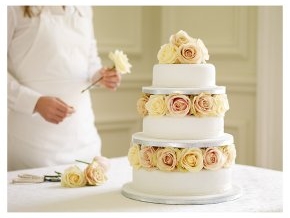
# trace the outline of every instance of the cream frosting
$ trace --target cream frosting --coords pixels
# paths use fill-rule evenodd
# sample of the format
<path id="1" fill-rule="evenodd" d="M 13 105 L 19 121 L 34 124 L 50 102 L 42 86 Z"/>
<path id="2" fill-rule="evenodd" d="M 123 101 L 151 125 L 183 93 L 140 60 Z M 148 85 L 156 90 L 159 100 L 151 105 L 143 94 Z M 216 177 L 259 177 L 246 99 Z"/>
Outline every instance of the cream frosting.
<path id="1" fill-rule="evenodd" d="M 213 171 L 209 170 L 203 170 L 199 172 L 166 172 L 154 170 L 153 171 L 149 171 L 142 169 L 133 169 L 133 182 L 132 184 L 135 190 L 149 194 L 169 196 L 182 196 L 201 195 L 214 194 L 221 193 L 231 188 L 231 168 L 225 168 Z"/>
<path id="2" fill-rule="evenodd" d="M 153 73 L 152 86 L 157 87 L 167 87 L 192 88 L 211 87 L 216 85 L 215 82 L 216 78 L 215 77 L 216 74 L 214 65 L 210 64 L 155 64 L 153 68 Z"/>
<path id="3" fill-rule="evenodd" d="M 143 133 L 149 136 L 154 138 L 173 139 L 201 139 L 216 138 L 224 134 L 224 117 L 202 117 L 202 118 L 190 116 L 183 117 L 157 116 L 147 116 L 143 118 Z"/>

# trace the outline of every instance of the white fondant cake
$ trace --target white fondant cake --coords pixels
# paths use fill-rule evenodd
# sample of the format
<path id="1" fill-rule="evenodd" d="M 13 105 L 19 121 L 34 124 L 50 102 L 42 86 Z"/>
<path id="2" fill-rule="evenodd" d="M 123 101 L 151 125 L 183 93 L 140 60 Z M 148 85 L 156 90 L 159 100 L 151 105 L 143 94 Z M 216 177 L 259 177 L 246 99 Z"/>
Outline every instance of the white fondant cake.
<path id="1" fill-rule="evenodd" d="M 221 136 L 224 132 L 224 117 L 207 117 L 203 118 L 191 116 L 181 117 L 173 117 L 167 116 L 163 117 L 157 116 L 147 116 L 143 118 L 143 130 L 144 134 L 154 138 L 173 139 L 183 139 L 187 140 L 196 139 L 202 139 L 215 138 Z"/>
<path id="2" fill-rule="evenodd" d="M 156 64 L 153 68 L 153 72 L 152 87 L 174 87 L 178 88 L 182 87 L 187 88 L 195 88 L 208 87 L 215 86 L 215 69 L 214 65 L 210 64 Z"/>
<path id="3" fill-rule="evenodd" d="M 152 86 L 142 88 L 142 95 L 137 102 L 137 111 L 143 118 L 142 132 L 134 133 L 128 155 L 129 162 L 133 168 L 133 179 L 128 190 L 139 193 L 139 198 L 134 194 L 133 199 L 142 200 L 142 192 L 145 197 L 149 195 L 158 196 L 158 202 L 166 202 L 168 196 L 178 199 L 187 196 L 208 196 L 227 192 L 232 189 L 231 174 L 231 167 L 235 164 L 236 152 L 233 136 L 224 132 L 224 117 L 229 108 L 225 87 L 216 85 L 216 74 L 214 65 L 205 63 L 209 58 L 208 52 L 202 40 L 191 38 L 184 30 L 170 36 L 169 43 L 161 46 L 157 56 L 160 63 L 153 66 L 153 75 Z M 129 192 L 124 196 L 130 196 Z M 220 200 L 232 199 L 233 197 Z M 150 202 L 154 202 L 151 197 Z"/>
<path id="4" fill-rule="evenodd" d="M 224 168 L 216 171 L 202 170 L 197 173 L 172 172 L 154 171 L 149 171 L 142 169 L 133 169 L 133 182 L 132 187 L 141 192 L 155 195 L 176 196 L 204 195 L 221 193 L 231 188 L 231 168 Z"/>

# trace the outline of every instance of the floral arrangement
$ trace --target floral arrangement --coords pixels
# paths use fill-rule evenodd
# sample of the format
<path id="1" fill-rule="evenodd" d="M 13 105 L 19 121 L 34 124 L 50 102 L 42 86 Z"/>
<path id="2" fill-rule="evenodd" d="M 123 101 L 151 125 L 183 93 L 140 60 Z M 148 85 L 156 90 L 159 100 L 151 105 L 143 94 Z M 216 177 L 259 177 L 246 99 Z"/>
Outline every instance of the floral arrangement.
<path id="1" fill-rule="evenodd" d="M 144 117 L 145 115 L 160 116 L 166 115 L 173 116 L 181 116 L 192 115 L 197 117 L 214 116 L 224 116 L 225 112 L 229 109 L 229 105 L 228 100 L 226 94 L 211 94 L 201 93 L 197 95 L 173 94 L 167 94 L 169 95 L 161 94 L 152 95 L 144 93 L 140 97 L 137 102 L 137 110 L 140 115 Z"/>
<path id="2" fill-rule="evenodd" d="M 61 174 L 61 186 L 66 187 L 75 188 L 73 187 L 94 186 L 98 186 L 106 182 L 107 180 L 106 172 L 108 171 L 109 167 L 109 162 L 107 158 L 100 156 L 96 156 L 91 163 L 84 162 L 84 161 L 77 160 L 75 161 L 87 164 L 87 167 L 83 170 L 82 170 L 77 166 L 75 165 L 68 168 L 63 171 L 65 172 Z"/>
<path id="3" fill-rule="evenodd" d="M 185 31 L 181 30 L 175 34 L 171 35 L 169 39 L 169 43 L 162 45 L 159 51 L 158 50 L 157 58 L 160 64 L 195 64 L 206 63 L 206 60 L 209 60 L 209 56 L 208 51 L 204 44 L 202 40 L 198 38 L 193 38 L 188 35 Z"/>
<path id="4" fill-rule="evenodd" d="M 133 144 L 130 148 L 128 154 L 128 159 L 132 167 L 136 169 L 143 168 L 147 170 L 175 171 L 184 172 L 198 172 L 203 169 L 208 170 L 217 170 L 223 168 L 227 168 L 235 163 L 236 155 L 236 150 L 234 144 L 221 146 L 201 148 L 194 147 L 188 148 L 161 147 L 153 146 L 147 146 L 139 144 Z"/>
<path id="5" fill-rule="evenodd" d="M 132 65 L 129 62 L 129 60 L 126 54 L 123 53 L 123 51 L 117 50 L 115 50 L 113 54 L 113 52 L 110 52 L 108 56 L 110 60 L 112 60 L 114 64 L 110 69 L 116 69 L 116 71 L 122 74 L 126 74 L 131 73 L 131 69 Z M 90 85 L 86 88 L 81 91 L 81 93 L 86 92 L 84 91 L 88 90 L 96 84 L 103 78 L 101 76 L 99 79 L 95 81 Z"/>

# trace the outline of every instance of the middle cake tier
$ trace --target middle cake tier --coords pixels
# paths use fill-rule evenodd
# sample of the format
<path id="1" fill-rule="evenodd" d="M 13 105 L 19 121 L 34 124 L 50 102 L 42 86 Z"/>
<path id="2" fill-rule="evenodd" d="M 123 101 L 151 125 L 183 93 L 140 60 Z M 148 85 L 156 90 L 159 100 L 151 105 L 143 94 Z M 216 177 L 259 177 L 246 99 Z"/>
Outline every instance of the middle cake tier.
<path id="1" fill-rule="evenodd" d="M 216 138 L 224 134 L 224 117 L 229 108 L 227 96 L 225 93 L 225 87 L 221 86 L 215 86 L 217 87 L 205 88 L 167 88 L 145 87 L 142 88 L 142 95 L 137 102 L 137 110 L 142 117 L 143 115 L 143 133 L 150 137 L 162 139 L 181 139 L 188 140 L 201 139 Z"/>
<path id="2" fill-rule="evenodd" d="M 143 118 L 143 133 L 148 136 L 155 138 L 176 139 L 184 139 L 188 140 L 193 139 L 201 139 L 216 138 L 224 134 L 224 117 L 204 117 L 202 118 L 190 116 L 180 117 L 175 117 L 165 116 L 161 117 L 155 116 L 147 116 Z"/>

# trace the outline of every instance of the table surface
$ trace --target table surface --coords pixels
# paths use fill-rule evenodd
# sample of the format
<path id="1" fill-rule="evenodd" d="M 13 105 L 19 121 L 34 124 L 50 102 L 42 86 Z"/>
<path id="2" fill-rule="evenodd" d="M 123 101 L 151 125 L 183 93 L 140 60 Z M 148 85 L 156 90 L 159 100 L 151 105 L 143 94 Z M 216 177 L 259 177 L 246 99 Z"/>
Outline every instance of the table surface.
<path id="1" fill-rule="evenodd" d="M 12 179 L 17 177 L 19 173 L 26 173 L 39 175 L 52 174 L 56 171 L 63 172 L 69 165 L 57 166 L 51 167 L 8 172 L 8 188 L 7 186 L 8 196 L 7 200 L 8 208 L 8 212 L 77 212 L 172 212 L 252 212 L 256 211 L 263 212 L 283 212 L 282 172 L 278 171 L 250 166 L 236 164 L 233 168 L 232 174 L 233 178 L 233 184 L 242 188 L 242 196 L 235 200 L 215 204 L 197 205 L 172 205 L 148 203 L 134 200 L 125 197 L 121 194 L 122 186 L 132 180 L 132 170 L 126 157 L 110 158 L 111 167 L 107 175 L 109 180 L 104 184 L 100 186 L 89 186 L 78 188 L 64 188 L 57 182 L 48 182 L 33 184 L 27 184 L 11 183 Z M 84 164 L 75 163 L 84 169 Z"/>

